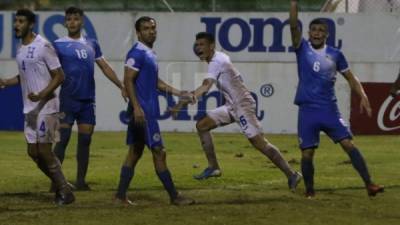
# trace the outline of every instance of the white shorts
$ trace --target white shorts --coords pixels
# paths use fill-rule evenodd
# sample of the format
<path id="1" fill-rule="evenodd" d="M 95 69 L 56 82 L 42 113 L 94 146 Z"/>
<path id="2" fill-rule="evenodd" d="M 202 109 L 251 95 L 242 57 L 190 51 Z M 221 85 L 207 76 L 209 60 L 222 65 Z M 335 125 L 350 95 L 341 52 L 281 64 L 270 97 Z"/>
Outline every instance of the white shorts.
<path id="1" fill-rule="evenodd" d="M 53 114 L 38 114 L 40 115 L 25 114 L 25 123 L 24 132 L 27 143 L 54 143 L 59 141 L 59 118 L 56 112 Z"/>
<path id="2" fill-rule="evenodd" d="M 210 118 L 219 126 L 222 126 L 230 124 L 234 122 L 238 123 L 241 129 L 241 132 L 248 138 L 252 138 L 257 135 L 262 133 L 261 125 L 256 116 L 256 103 L 243 103 L 240 105 L 235 107 L 228 105 L 224 105 L 212 110 L 207 113 Z"/>

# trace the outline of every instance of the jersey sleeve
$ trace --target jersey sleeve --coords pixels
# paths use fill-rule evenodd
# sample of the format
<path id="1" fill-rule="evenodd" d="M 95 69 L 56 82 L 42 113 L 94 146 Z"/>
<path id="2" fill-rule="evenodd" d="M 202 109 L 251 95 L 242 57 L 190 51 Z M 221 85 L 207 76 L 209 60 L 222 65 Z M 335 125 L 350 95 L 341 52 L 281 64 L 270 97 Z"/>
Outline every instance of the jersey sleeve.
<path id="1" fill-rule="evenodd" d="M 52 45 L 49 43 L 45 43 L 43 47 L 42 53 L 42 57 L 44 61 L 49 69 L 50 70 L 54 70 L 60 67 L 61 67 L 61 65 L 56 52 Z"/>
<path id="2" fill-rule="evenodd" d="M 345 71 L 349 70 L 349 66 L 347 61 L 345 57 L 342 52 L 339 52 L 338 58 L 337 61 L 337 70 L 342 73 L 347 72 Z"/>
<path id="3" fill-rule="evenodd" d="M 93 42 L 94 44 L 95 56 L 95 60 L 97 60 L 103 57 L 103 55 L 99 44 L 98 41 L 94 40 Z"/>
<path id="4" fill-rule="evenodd" d="M 214 80 L 217 80 L 220 73 L 220 67 L 221 67 L 217 61 L 211 61 L 209 64 L 208 69 L 208 73 L 206 77 L 206 79 L 210 78 Z"/>
<path id="5" fill-rule="evenodd" d="M 143 55 L 139 52 L 137 51 L 133 51 L 129 53 L 128 54 L 125 61 L 125 66 L 132 69 L 136 71 L 140 71 L 143 65 Z"/>

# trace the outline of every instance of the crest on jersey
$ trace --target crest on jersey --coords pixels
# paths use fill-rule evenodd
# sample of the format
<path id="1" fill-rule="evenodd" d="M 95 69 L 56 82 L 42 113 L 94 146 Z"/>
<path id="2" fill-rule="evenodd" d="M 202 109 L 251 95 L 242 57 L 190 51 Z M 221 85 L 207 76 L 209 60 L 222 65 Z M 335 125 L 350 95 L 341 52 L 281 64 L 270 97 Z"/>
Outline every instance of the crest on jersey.
<path id="1" fill-rule="evenodd" d="M 126 63 L 127 65 L 134 66 L 135 62 L 136 61 L 132 58 L 129 58 Z"/>
<path id="2" fill-rule="evenodd" d="M 161 140 L 161 137 L 159 133 L 155 133 L 153 136 L 153 141 L 158 142 Z"/>

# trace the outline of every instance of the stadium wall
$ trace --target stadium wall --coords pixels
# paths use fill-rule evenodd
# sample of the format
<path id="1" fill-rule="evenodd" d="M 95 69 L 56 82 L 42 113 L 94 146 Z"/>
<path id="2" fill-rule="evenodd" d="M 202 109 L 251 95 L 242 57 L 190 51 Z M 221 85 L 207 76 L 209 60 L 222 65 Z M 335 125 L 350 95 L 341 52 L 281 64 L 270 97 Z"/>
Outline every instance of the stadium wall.
<path id="1" fill-rule="evenodd" d="M 295 133 L 297 124 L 297 107 L 292 104 L 297 83 L 295 56 L 290 47 L 290 36 L 287 24 L 288 13 L 166 13 L 88 12 L 85 24 L 85 34 L 99 40 L 104 55 L 110 62 L 121 79 L 123 75 L 123 62 L 125 55 L 135 40 L 134 21 L 143 14 L 154 17 L 158 24 L 158 38 L 155 47 L 160 63 L 160 77 L 179 88 L 192 89 L 200 84 L 206 70 L 206 65 L 198 61 L 193 52 L 194 35 L 198 32 L 207 30 L 216 34 L 217 48 L 228 53 L 241 73 L 247 85 L 257 99 L 258 104 L 257 115 L 266 132 L 275 133 Z M 330 26 L 329 44 L 342 49 L 351 65 L 352 70 L 364 82 L 392 82 L 397 76 L 400 46 L 398 29 L 400 18 L 394 15 L 370 14 L 366 15 L 330 14 L 318 14 L 302 13 L 300 19 L 303 27 L 307 30 L 308 22 L 315 18 L 326 18 Z M 97 117 L 97 130 L 124 130 L 126 120 L 124 113 L 126 106 L 116 88 L 96 69 L 97 99 L 96 109 Z M 172 120 L 166 109 L 177 100 L 170 97 L 160 96 L 161 108 L 160 123 L 163 131 L 194 131 L 195 120 L 222 102 L 215 89 L 207 99 L 200 104 L 189 107 L 188 111 L 181 113 L 178 120 Z M 0 61 L 1 75 L 15 75 L 17 70 L 14 60 L 17 42 L 13 37 L 12 22 L 13 12 L 0 12 Z M 39 12 L 37 31 L 51 41 L 65 34 L 62 12 Z M 338 75 L 336 90 L 340 107 L 345 119 L 351 118 L 350 91 L 345 80 Z M 238 132 L 238 126 L 231 125 L 217 130 L 225 132 Z M 5 115 L 7 107 L 1 108 L 0 116 Z M 0 124 L 0 129 L 7 129 L 4 124 Z"/>

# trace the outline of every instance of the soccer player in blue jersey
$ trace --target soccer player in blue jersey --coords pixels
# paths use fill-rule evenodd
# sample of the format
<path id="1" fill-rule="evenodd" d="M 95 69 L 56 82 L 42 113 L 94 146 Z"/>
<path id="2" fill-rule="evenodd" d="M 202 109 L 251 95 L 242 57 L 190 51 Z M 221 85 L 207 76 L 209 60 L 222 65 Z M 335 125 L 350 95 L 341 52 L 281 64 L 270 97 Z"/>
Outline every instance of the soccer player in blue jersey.
<path id="1" fill-rule="evenodd" d="M 320 19 L 316 19 L 311 22 L 309 26 L 309 41 L 303 39 L 298 24 L 298 0 L 291 0 L 290 15 L 290 26 L 293 46 L 296 48 L 296 55 L 298 66 L 298 70 L 299 82 L 295 99 L 295 104 L 299 106 L 298 121 L 298 136 L 302 155 L 301 166 L 305 184 L 307 197 L 312 197 L 315 195 L 314 184 L 314 173 L 313 158 L 315 150 L 319 144 L 319 135 L 320 131 L 324 131 L 335 143 L 339 143 L 343 149 L 350 157 L 353 167 L 357 170 L 364 182 L 369 196 L 374 196 L 378 193 L 384 191 L 383 186 L 376 185 L 372 182 L 365 162 L 360 152 L 353 142 L 351 133 L 341 116 L 337 106 L 334 86 L 336 79 L 336 71 L 340 72 L 348 82 L 351 89 L 361 97 L 360 108 L 371 117 L 371 108 L 367 97 L 357 77 L 352 73 L 344 56 L 340 50 L 326 45 L 326 40 L 328 36 L 328 28 L 327 23 Z"/>
<path id="2" fill-rule="evenodd" d="M 147 17 L 140 17 L 135 24 L 136 33 L 138 40 L 128 53 L 125 62 L 124 83 L 128 94 L 129 100 L 128 111 L 131 115 L 131 120 L 129 123 L 127 133 L 127 143 L 129 146 L 129 150 L 120 172 L 120 179 L 117 192 L 115 196 L 115 200 L 127 205 L 132 204 L 127 197 L 126 193 L 134 174 L 135 167 L 142 155 L 145 145 L 151 150 L 153 157 L 153 161 L 156 173 L 169 195 L 171 204 L 180 205 L 186 205 L 193 204 L 194 200 L 180 195 L 176 190 L 170 173 L 166 163 L 166 154 L 161 136 L 157 118 L 159 115 L 159 110 L 158 91 L 160 91 L 177 96 L 182 96 L 184 92 L 179 91 L 167 84 L 158 77 L 158 64 L 156 55 L 152 48 L 157 36 L 156 26 L 156 22 L 153 18 Z"/>
<path id="3" fill-rule="evenodd" d="M 103 56 L 99 45 L 97 41 L 86 37 L 82 35 L 82 31 L 84 19 L 84 13 L 81 9 L 74 7 L 69 7 L 65 12 L 65 25 L 68 32 L 68 36 L 57 39 L 54 43 L 54 45 L 65 73 L 65 80 L 61 87 L 60 96 L 60 111 L 64 113 L 65 117 L 61 120 L 60 133 L 60 142 L 57 143 L 54 150 L 61 162 L 63 162 L 66 150 L 71 134 L 71 128 L 76 120 L 78 127 L 78 140 L 76 157 L 77 161 L 77 176 L 75 185 L 77 190 L 91 190 L 85 181 L 89 160 L 89 149 L 95 124 L 95 93 L 94 64 L 96 63 L 102 71 L 105 76 L 124 92 L 123 83 L 119 81 L 114 71 Z"/>

